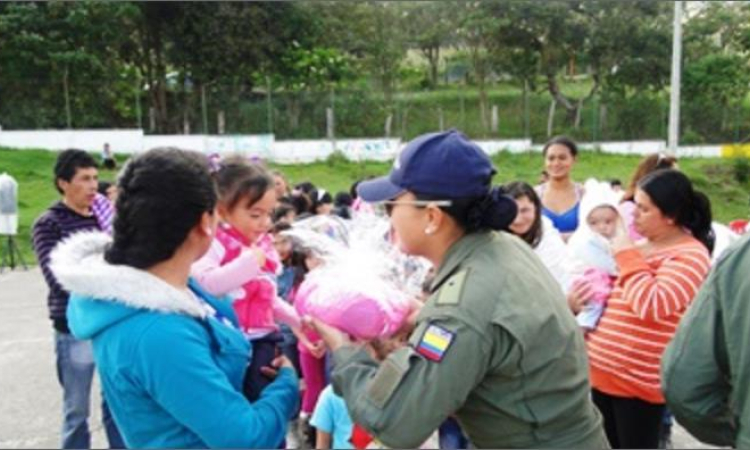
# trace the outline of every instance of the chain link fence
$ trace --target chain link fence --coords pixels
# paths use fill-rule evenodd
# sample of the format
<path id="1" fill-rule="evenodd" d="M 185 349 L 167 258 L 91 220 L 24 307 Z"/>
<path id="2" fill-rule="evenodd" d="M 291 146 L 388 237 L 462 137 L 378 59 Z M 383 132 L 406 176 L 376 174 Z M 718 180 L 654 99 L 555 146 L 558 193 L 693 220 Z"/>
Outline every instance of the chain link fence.
<path id="1" fill-rule="evenodd" d="M 69 105 L 72 117 L 68 119 L 63 99 L 39 99 L 34 104 L 14 105 L 7 103 L 0 106 L 0 125 L 7 129 L 66 128 L 69 121 L 74 128 L 143 128 L 147 134 L 274 134 L 277 139 L 332 139 L 378 137 L 397 137 L 409 139 L 426 132 L 451 128 L 461 129 L 473 138 L 490 139 L 529 138 L 536 142 L 544 142 L 550 135 L 566 134 L 585 142 L 620 141 L 666 139 L 669 98 L 666 92 L 634 94 L 624 98 L 603 94 L 596 95 L 571 110 L 553 101 L 548 92 L 539 90 L 526 92 L 513 84 L 489 87 L 484 102 L 476 87 L 454 85 L 432 91 L 395 92 L 388 96 L 376 89 L 312 91 L 291 92 L 254 90 L 240 95 L 227 95 L 221 86 L 211 86 L 196 93 L 168 92 L 166 99 L 168 119 L 158 124 L 155 109 L 149 107 L 149 92 L 129 98 L 113 98 L 92 95 L 79 97 Z M 680 144 L 723 143 L 747 142 L 750 137 L 750 104 L 746 99 L 729 106 L 682 97 Z"/>

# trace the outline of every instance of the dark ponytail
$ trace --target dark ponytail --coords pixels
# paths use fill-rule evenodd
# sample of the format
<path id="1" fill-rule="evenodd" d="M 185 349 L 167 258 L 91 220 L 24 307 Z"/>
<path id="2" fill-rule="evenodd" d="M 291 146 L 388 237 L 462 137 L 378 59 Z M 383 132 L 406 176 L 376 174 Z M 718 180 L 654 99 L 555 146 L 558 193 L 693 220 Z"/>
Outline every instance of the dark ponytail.
<path id="1" fill-rule="evenodd" d="M 699 191 L 694 191 L 693 206 L 692 213 L 686 224 L 687 228 L 691 230 L 693 236 L 704 244 L 711 254 L 715 244 L 715 235 L 712 228 L 712 215 L 710 201 L 708 197 L 703 193 Z"/>
<path id="2" fill-rule="evenodd" d="M 515 219 L 517 212 L 517 206 L 515 200 L 506 195 L 504 190 L 500 187 L 493 187 L 483 196 L 479 197 L 451 199 L 451 206 L 443 206 L 439 208 L 453 218 L 466 234 L 489 230 L 507 230 Z M 443 198 L 415 193 L 418 200 L 447 200 Z"/>
<path id="3" fill-rule="evenodd" d="M 119 195 L 117 200 L 113 242 L 105 253 L 105 260 L 112 264 L 119 264 L 144 269 L 171 258 L 187 237 L 190 232 L 200 221 L 204 212 L 213 212 L 217 196 L 205 156 L 198 153 L 172 148 L 156 148 L 136 157 L 127 163 L 118 180 Z"/>
<path id="4" fill-rule="evenodd" d="M 701 192 L 694 189 L 692 184 L 688 177 L 683 173 L 673 169 L 662 169 L 651 173 L 642 179 L 638 184 L 638 188 L 647 194 L 662 214 L 675 220 L 675 223 L 686 228 L 712 253 L 715 239 L 712 229 L 712 215 L 710 202 L 707 196 Z"/>

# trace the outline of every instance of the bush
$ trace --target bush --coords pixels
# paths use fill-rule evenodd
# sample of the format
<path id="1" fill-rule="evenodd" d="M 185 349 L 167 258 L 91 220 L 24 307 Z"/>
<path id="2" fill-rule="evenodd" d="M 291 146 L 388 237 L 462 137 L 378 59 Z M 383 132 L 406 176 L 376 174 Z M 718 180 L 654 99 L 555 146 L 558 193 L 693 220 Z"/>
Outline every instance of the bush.
<path id="1" fill-rule="evenodd" d="M 750 160 L 746 157 L 739 156 L 733 159 L 732 165 L 733 167 L 733 174 L 736 181 L 741 184 L 746 184 L 750 179 Z"/>
<path id="2" fill-rule="evenodd" d="M 342 165 L 346 165 L 350 163 L 349 159 L 345 156 L 343 152 L 337 149 L 326 158 L 326 165 L 330 167 L 334 167 Z"/>

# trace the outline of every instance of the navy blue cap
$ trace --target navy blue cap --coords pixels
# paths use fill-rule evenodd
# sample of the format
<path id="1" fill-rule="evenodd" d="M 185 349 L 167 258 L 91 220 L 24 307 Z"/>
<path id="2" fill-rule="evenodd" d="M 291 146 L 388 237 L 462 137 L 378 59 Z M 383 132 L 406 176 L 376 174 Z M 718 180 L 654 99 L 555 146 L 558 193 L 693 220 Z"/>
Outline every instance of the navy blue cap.
<path id="1" fill-rule="evenodd" d="M 388 176 L 361 182 L 357 188 L 358 195 L 366 202 L 379 202 L 394 199 L 406 191 L 449 199 L 480 197 L 489 193 L 492 176 L 497 173 L 490 159 L 477 144 L 473 143 L 463 134 L 455 129 L 444 132 L 421 135 L 408 143 L 394 162 L 392 170 Z"/>

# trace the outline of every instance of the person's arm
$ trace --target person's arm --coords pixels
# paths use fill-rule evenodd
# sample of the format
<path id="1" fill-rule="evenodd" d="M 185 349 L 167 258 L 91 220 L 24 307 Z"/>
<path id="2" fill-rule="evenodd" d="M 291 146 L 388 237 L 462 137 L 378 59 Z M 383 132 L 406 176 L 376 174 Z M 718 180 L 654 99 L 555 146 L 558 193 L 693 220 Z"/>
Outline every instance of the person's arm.
<path id="1" fill-rule="evenodd" d="M 191 266 L 191 274 L 204 290 L 215 296 L 223 296 L 256 278 L 260 274 L 260 270 L 257 251 L 251 250 L 245 250 L 238 257 L 224 265 L 220 265 L 226 252 L 220 242 L 214 240 L 208 252 Z"/>
<path id="2" fill-rule="evenodd" d="M 275 319 L 288 325 L 293 329 L 299 329 L 301 326 L 300 318 L 295 308 L 289 303 L 278 296 L 275 296 L 272 305 L 274 316 Z"/>
<path id="3" fill-rule="evenodd" d="M 317 429 L 316 434 L 316 443 L 315 448 L 319 450 L 327 450 L 331 448 L 331 434 Z"/>
<path id="4" fill-rule="evenodd" d="M 57 281 L 49 266 L 51 252 L 62 239 L 58 228 L 48 217 L 42 217 L 34 224 L 32 238 L 33 247 L 40 267 L 45 280 L 51 292 L 62 292 L 63 290 L 61 286 Z"/>
<path id="5" fill-rule="evenodd" d="M 344 397 L 352 420 L 386 445 L 395 448 L 418 448 L 446 418 L 462 407 L 470 393 L 483 379 L 489 366 L 490 352 L 510 342 L 497 339 L 493 348 L 492 337 L 452 317 L 439 317 L 420 323 L 411 337 L 409 346 L 394 351 L 379 365 L 363 347 L 344 345 L 333 352 L 334 369 L 332 375 L 332 382 L 336 393 Z M 424 341 L 429 329 L 435 325 L 450 342 L 438 360 L 432 360 L 424 355 Z"/>
<path id="6" fill-rule="evenodd" d="M 138 382 L 153 399 L 178 422 L 196 434 L 208 447 L 229 448 L 277 448 L 283 439 L 287 422 L 293 416 L 299 400 L 298 383 L 293 367 L 282 367 L 274 381 L 264 389 L 259 400 L 251 403 L 231 384 L 226 375 L 216 364 L 211 346 L 203 330 L 196 331 L 196 327 L 184 326 L 171 328 L 169 333 L 162 332 L 158 326 L 165 324 L 162 320 L 143 334 L 133 361 L 129 361 L 135 368 Z"/>
<path id="7" fill-rule="evenodd" d="M 652 269 L 638 249 L 633 247 L 615 252 L 615 258 L 620 271 L 618 282 L 623 289 L 623 300 L 629 304 L 634 314 L 643 320 L 660 321 L 686 308 L 695 296 L 708 273 L 710 262 L 707 254 L 696 249 L 685 249 L 674 256 L 665 260 L 656 270 Z"/>
<path id="8" fill-rule="evenodd" d="M 662 360 L 662 389 L 669 408 L 680 424 L 701 441 L 720 446 L 734 447 L 737 435 L 737 425 L 730 404 L 730 398 L 732 391 L 725 338 L 726 332 L 722 318 L 721 304 L 713 285 L 715 279 L 712 275 L 706 283 L 682 320 L 673 340 L 667 347 Z"/>

